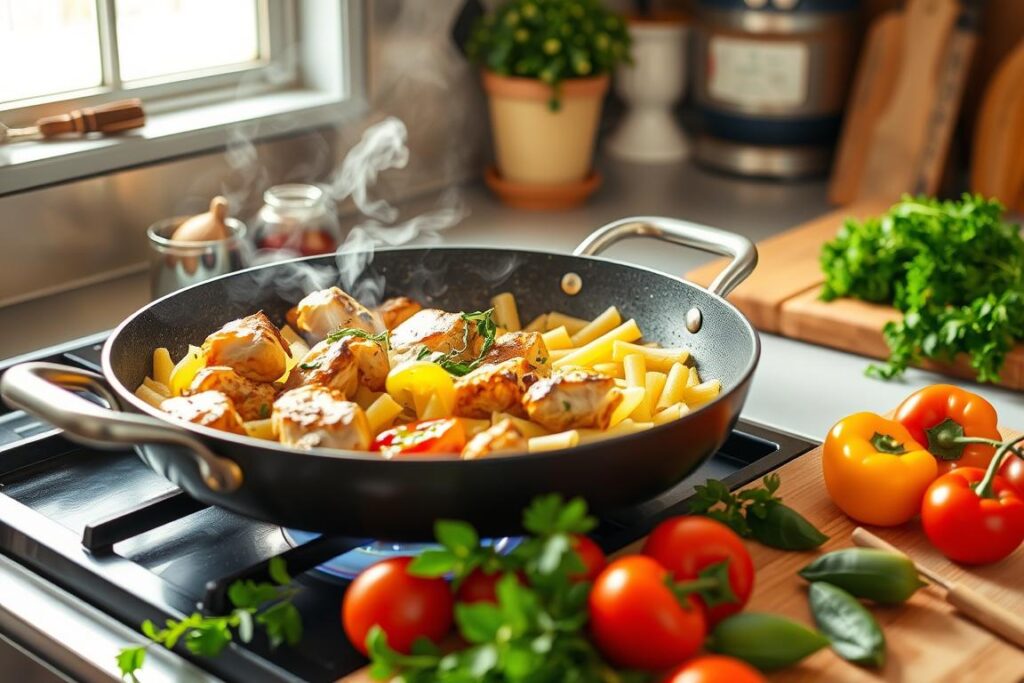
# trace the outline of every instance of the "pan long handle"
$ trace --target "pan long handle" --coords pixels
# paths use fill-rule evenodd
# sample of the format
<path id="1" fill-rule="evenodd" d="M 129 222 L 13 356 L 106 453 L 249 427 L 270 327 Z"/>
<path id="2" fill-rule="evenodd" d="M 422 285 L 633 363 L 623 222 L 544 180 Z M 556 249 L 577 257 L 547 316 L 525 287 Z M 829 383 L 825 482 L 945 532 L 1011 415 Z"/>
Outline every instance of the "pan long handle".
<path id="1" fill-rule="evenodd" d="M 758 256 L 756 246 L 747 238 L 739 234 L 683 220 L 650 216 L 639 216 L 621 219 L 601 227 L 589 235 L 574 251 L 574 255 L 597 255 L 618 241 L 631 237 L 650 237 L 716 254 L 730 257 L 730 261 L 708 286 L 708 292 L 724 298 L 752 273 L 757 264 Z M 688 311 L 686 321 L 687 329 L 692 333 L 698 332 L 702 325 L 702 314 L 696 307 Z"/>
<path id="2" fill-rule="evenodd" d="M 23 410 L 62 429 L 70 439 L 92 446 L 103 447 L 149 443 L 171 444 L 186 448 L 193 454 L 205 483 L 213 491 L 230 492 L 238 489 L 242 482 L 242 473 L 237 463 L 214 453 L 200 440 L 183 430 L 146 415 L 121 412 L 115 394 L 101 375 L 73 367 L 50 363 L 30 362 L 10 367 L 0 379 L 0 394 L 9 405 Z M 102 398 L 110 407 L 104 408 L 76 394 L 71 390 L 86 390 Z"/>

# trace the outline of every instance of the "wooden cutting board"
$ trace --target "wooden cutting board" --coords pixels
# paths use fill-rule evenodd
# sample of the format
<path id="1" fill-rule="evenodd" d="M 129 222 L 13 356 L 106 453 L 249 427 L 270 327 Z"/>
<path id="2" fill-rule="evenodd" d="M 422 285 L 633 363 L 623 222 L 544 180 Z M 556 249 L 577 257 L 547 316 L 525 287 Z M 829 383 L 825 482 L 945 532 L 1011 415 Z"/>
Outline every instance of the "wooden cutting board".
<path id="1" fill-rule="evenodd" d="M 1006 206 L 1024 212 L 1024 41 L 1021 41 L 999 66 L 985 91 L 975 130 L 970 183 L 973 191 L 998 199 Z"/>
<path id="2" fill-rule="evenodd" d="M 870 607 L 885 631 L 888 655 L 886 665 L 878 670 L 863 669 L 848 663 L 829 650 L 819 651 L 796 666 L 767 676 L 771 682 L 807 681 L 837 683 L 866 683 L 884 681 L 908 683 L 1018 683 L 1024 676 L 1024 652 L 955 613 L 936 586 L 919 590 L 902 606 Z M 933 549 L 916 522 L 893 529 L 871 528 L 878 535 L 912 556 L 916 561 L 974 589 L 1012 611 L 1024 611 L 1024 546 L 999 564 L 967 570 L 949 562 Z M 806 582 L 796 575 L 818 552 L 782 552 L 748 541 L 747 545 L 756 569 L 755 589 L 747 609 L 782 614 L 813 627 L 806 599 Z M 819 447 L 778 469 L 782 482 L 779 495 L 830 537 L 820 552 L 852 546 L 850 535 L 855 526 L 828 498 L 822 479 Z M 373 681 L 365 669 L 340 679 L 338 683 L 369 683 Z M 637 552 L 642 544 L 640 540 L 620 553 Z"/>
<path id="3" fill-rule="evenodd" d="M 858 218 L 885 213 L 890 202 L 862 201 L 831 212 L 758 243 L 759 261 L 754 273 L 728 297 L 750 320 L 757 329 L 882 360 L 889 355 L 881 330 L 887 321 L 899 319 L 900 313 L 894 308 L 848 299 L 825 303 L 818 298 L 824 278 L 820 268 L 819 257 L 822 245 L 834 237 L 846 218 Z M 1001 387 L 1024 390 L 1024 344 L 1020 344 L 1009 354 L 1001 374 Z M 922 367 L 937 372 L 967 379 L 976 377 L 965 356 L 953 364 L 923 363 Z M 686 279 L 707 287 L 726 262 L 717 260 L 686 274 Z"/>

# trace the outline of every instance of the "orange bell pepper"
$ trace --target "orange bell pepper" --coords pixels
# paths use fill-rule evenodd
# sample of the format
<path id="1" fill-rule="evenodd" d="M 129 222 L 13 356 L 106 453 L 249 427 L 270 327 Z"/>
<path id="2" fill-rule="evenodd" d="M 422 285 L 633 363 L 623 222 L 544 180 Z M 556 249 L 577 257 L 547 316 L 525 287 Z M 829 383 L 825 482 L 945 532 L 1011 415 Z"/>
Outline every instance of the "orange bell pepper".
<path id="1" fill-rule="evenodd" d="M 872 413 L 862 412 L 847 417 L 836 424 L 827 436 L 823 447 L 822 460 L 825 483 L 830 497 L 843 512 L 855 520 L 872 525 L 893 526 L 907 522 L 919 512 L 925 491 L 938 474 L 936 459 L 916 441 L 902 424 Z"/>
<path id="2" fill-rule="evenodd" d="M 938 461 L 939 473 L 943 474 L 958 467 L 974 467 L 986 469 L 1001 441 L 996 410 L 987 400 L 980 396 L 952 385 L 938 384 L 921 389 L 905 399 L 897 409 L 895 417 L 910 433 L 917 442 L 926 445 L 927 449 Z"/>
<path id="3" fill-rule="evenodd" d="M 388 458 L 406 456 L 452 453 L 457 454 L 466 446 L 467 436 L 463 423 L 457 418 L 443 418 L 409 423 L 381 432 L 371 444 L 371 450 L 379 451 Z"/>

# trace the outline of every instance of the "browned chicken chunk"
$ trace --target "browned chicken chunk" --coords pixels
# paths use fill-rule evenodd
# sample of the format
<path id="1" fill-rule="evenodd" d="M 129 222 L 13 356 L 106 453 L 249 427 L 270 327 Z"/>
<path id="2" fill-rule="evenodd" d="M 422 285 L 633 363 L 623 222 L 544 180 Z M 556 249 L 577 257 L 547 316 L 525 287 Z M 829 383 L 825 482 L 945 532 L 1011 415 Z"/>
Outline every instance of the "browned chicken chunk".
<path id="1" fill-rule="evenodd" d="M 193 395 L 176 397 L 165 400 L 161 405 L 162 410 L 179 419 L 196 424 L 223 431 L 245 435 L 245 431 L 242 418 L 236 410 L 230 398 L 220 391 L 205 391 Z"/>
<path id="2" fill-rule="evenodd" d="M 329 334 L 342 328 L 354 328 L 373 333 L 381 331 L 379 320 L 371 312 L 352 297 L 336 286 L 309 294 L 297 304 L 296 324 L 299 330 L 315 341 L 320 341 Z"/>
<path id="3" fill-rule="evenodd" d="M 288 387 L 316 384 L 340 391 L 347 397 L 353 397 L 360 383 L 373 391 L 383 391 L 387 375 L 390 369 L 388 356 L 381 344 L 375 341 L 355 336 L 346 336 L 335 342 L 324 340 L 315 345 L 301 360 L 289 376 Z"/>
<path id="4" fill-rule="evenodd" d="M 384 326 L 388 330 L 392 330 L 406 320 L 422 309 L 422 305 L 414 300 L 404 296 L 387 299 L 373 310 L 379 315 Z"/>
<path id="5" fill-rule="evenodd" d="M 240 375 L 228 366 L 208 366 L 197 373 L 186 394 L 191 395 L 209 391 L 218 391 L 229 397 L 244 421 L 268 418 L 278 389 L 273 383 L 255 382 Z"/>
<path id="6" fill-rule="evenodd" d="M 513 331 L 505 334 L 497 338 L 493 346 L 484 357 L 483 364 L 490 364 L 500 363 L 512 358 L 524 358 L 529 364 L 531 371 L 542 377 L 550 375 L 550 355 L 541 334 L 536 332 Z"/>
<path id="7" fill-rule="evenodd" d="M 243 377 L 258 382 L 272 382 L 280 378 L 285 372 L 287 358 L 290 354 L 288 342 L 283 339 L 279 330 L 262 311 L 247 317 L 230 322 L 206 338 L 202 347 L 208 366 L 228 366 Z"/>
<path id="8" fill-rule="evenodd" d="M 329 448 L 347 450 L 368 450 L 372 437 L 366 415 L 358 405 L 346 400 L 342 393 L 319 385 L 307 385 L 285 392 L 274 403 L 272 416 L 273 426 L 282 444 L 302 449 L 319 448 Z"/>
<path id="9" fill-rule="evenodd" d="M 524 376 L 530 369 L 526 360 L 522 358 L 512 358 L 497 364 L 484 365 L 456 380 L 454 414 L 458 416 L 476 418 L 487 418 L 494 412 L 508 412 L 522 414 L 521 401 L 525 391 Z"/>
<path id="10" fill-rule="evenodd" d="M 478 357 L 483 341 L 473 324 L 469 323 L 458 313 L 451 313 L 435 309 L 422 309 L 391 331 L 390 341 L 393 351 L 393 364 L 403 361 L 417 358 L 425 347 L 428 352 L 451 353 L 454 360 L 473 360 Z"/>
<path id="11" fill-rule="evenodd" d="M 505 419 L 476 435 L 467 443 L 462 452 L 462 458 L 467 460 L 481 458 L 493 453 L 500 452 L 527 451 L 528 447 L 527 439 L 509 419 Z"/>
<path id="12" fill-rule="evenodd" d="M 622 392 L 616 387 L 614 378 L 582 369 L 573 369 L 547 378 L 540 379 L 527 390 L 523 399 L 523 405 L 530 419 L 553 432 L 579 428 L 607 429 L 613 411 L 622 400 Z"/>

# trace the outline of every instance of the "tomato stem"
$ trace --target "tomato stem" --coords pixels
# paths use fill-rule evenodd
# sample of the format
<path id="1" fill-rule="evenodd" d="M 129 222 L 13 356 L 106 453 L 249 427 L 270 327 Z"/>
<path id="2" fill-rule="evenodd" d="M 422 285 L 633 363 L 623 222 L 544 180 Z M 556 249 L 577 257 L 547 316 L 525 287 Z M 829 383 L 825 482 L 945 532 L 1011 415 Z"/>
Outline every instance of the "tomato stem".
<path id="1" fill-rule="evenodd" d="M 1006 455 L 1012 451 L 1019 456 L 1021 454 L 1013 447 L 1018 443 L 1024 440 L 1024 435 L 1000 443 L 998 448 L 987 469 L 983 478 L 974 490 L 980 498 L 995 498 L 992 488 L 994 479 Z"/>

